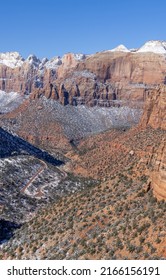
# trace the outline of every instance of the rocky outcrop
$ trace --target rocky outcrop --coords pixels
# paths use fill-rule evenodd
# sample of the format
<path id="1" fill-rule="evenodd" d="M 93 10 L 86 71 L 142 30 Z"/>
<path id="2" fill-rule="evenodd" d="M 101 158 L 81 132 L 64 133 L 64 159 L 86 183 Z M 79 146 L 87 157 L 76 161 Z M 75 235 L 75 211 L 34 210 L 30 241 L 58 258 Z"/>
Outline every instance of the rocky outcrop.
<path id="1" fill-rule="evenodd" d="M 146 94 L 146 101 L 143 117 L 142 115 L 141 125 L 145 127 L 148 125 L 156 129 L 159 128 L 166 130 L 166 86 L 162 85 L 161 85 L 152 90 L 147 90 L 145 96 Z"/>
<path id="2" fill-rule="evenodd" d="M 152 161 L 153 169 L 152 173 L 151 174 L 151 183 L 153 190 L 155 196 L 160 200 L 164 199 L 165 201 L 166 199 L 166 141 L 164 140 L 163 140 L 157 152 L 154 156 Z"/>
<path id="3" fill-rule="evenodd" d="M 83 103 L 91 105 L 111 106 L 114 100 L 124 100 L 141 102 L 145 100 L 146 91 L 155 88 L 157 84 L 164 83 L 166 72 L 165 58 L 163 55 L 151 53 L 141 53 L 115 52 L 106 51 L 106 52 L 98 53 L 80 61 L 75 64 L 71 58 L 61 65 L 57 70 L 57 80 L 51 80 L 51 83 L 55 84 L 59 90 L 62 83 L 65 87 L 69 94 L 69 104 L 78 104 Z M 76 86 L 79 90 L 79 96 L 76 96 Z M 44 84 L 47 84 L 46 79 Z M 70 67 L 66 66 L 70 64 Z"/>
<path id="4" fill-rule="evenodd" d="M 0 54 L 0 90 L 7 92 L 17 92 L 21 94 L 31 94 L 31 99 L 38 98 L 43 95 L 47 98 L 54 99 L 65 105 L 70 104 L 75 106 L 81 104 L 87 104 L 91 106 L 97 105 L 102 106 L 120 106 L 122 101 L 135 101 L 140 105 L 146 98 L 147 90 L 153 90 L 157 84 L 165 84 L 166 70 L 164 47 L 164 43 L 153 41 L 143 48 L 141 48 L 137 51 L 129 51 L 124 46 L 120 46 L 112 50 L 85 56 L 86 55 L 68 53 L 61 58 L 55 57 L 48 61 L 46 58 L 41 61 L 32 54 L 25 60 L 17 53 Z"/>
<path id="5" fill-rule="evenodd" d="M 7 66 L 3 64 L 0 64 L 0 90 L 7 92 L 7 93 L 12 92 L 16 92 L 22 94 L 28 94 L 32 92 L 36 86 L 36 82 L 40 82 L 41 83 L 38 79 L 38 75 L 37 74 L 38 70 L 25 61 L 20 67 L 12 68 Z"/>
<path id="6" fill-rule="evenodd" d="M 148 91 L 146 93 L 147 98 L 144 110 L 144 113 L 141 120 L 141 126 L 145 128 L 145 127 L 150 126 L 154 128 L 155 129 L 159 129 L 166 130 L 166 86 L 160 86 L 156 88 L 156 89 Z M 161 139 L 161 142 L 158 148 L 153 151 L 152 157 L 150 163 L 151 168 L 149 172 L 150 174 L 151 186 L 153 190 L 154 194 L 159 200 L 163 199 L 166 200 L 166 136 Z"/>

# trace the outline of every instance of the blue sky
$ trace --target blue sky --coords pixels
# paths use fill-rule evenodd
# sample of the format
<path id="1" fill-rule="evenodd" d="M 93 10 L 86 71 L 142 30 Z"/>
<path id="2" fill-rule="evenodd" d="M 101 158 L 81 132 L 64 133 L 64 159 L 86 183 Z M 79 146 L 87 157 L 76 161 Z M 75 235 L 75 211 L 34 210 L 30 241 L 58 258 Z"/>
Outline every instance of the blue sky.
<path id="1" fill-rule="evenodd" d="M 0 7 L 1 12 L 0 15 L 0 52 L 12 51 L 16 51 L 20 52 L 22 56 L 26 58 L 30 54 L 36 54 L 39 58 L 46 57 L 50 58 L 57 55 L 61 56 L 65 53 L 69 52 L 80 53 L 92 53 L 113 48 L 120 44 L 124 44 L 127 48 L 135 48 L 139 47 L 149 40 L 166 40 L 166 0 L 71 0 L 1 0 Z"/>

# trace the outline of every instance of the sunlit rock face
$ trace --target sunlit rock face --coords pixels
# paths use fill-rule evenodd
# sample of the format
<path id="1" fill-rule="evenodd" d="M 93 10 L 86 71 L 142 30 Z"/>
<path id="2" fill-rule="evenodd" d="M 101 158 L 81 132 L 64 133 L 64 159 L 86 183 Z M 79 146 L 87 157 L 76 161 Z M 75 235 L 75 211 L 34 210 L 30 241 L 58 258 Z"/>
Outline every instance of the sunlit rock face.
<path id="1" fill-rule="evenodd" d="M 166 86 L 160 86 L 153 90 L 147 91 L 147 99 L 144 110 L 144 113 L 140 122 L 141 126 L 145 127 L 150 126 L 154 128 L 155 129 L 159 129 L 166 130 Z M 166 137 L 163 137 L 163 139 L 161 139 L 161 143 L 158 148 L 154 151 L 150 164 L 152 168 L 150 172 L 151 181 L 151 185 L 153 189 L 154 194 L 159 200 L 163 199 L 166 200 Z"/>
<path id="2" fill-rule="evenodd" d="M 7 92 L 16 92 L 22 95 L 26 95 L 30 94 L 32 99 L 39 98 L 44 95 L 46 98 L 58 100 L 61 104 L 65 105 L 69 104 L 75 106 L 83 104 L 93 106 L 98 105 L 104 107 L 114 106 L 119 100 L 123 102 L 124 100 L 129 103 L 132 101 L 139 103 L 145 101 L 147 91 L 155 88 L 159 84 L 164 84 L 166 81 L 166 65 L 165 61 L 166 51 L 166 43 L 158 41 L 150 41 L 137 50 L 128 50 L 125 46 L 121 45 L 111 50 L 104 51 L 90 55 L 67 53 L 62 57 L 56 56 L 50 59 L 44 58 L 41 60 L 34 55 L 29 55 L 27 59 L 22 58 L 20 54 L 16 52 L 10 53 L 0 53 L 0 90 Z"/>
<path id="3" fill-rule="evenodd" d="M 149 125 L 155 129 L 160 128 L 164 130 L 166 130 L 166 86 L 164 85 L 160 85 L 154 89 L 146 91 L 146 102 L 144 110 L 144 113 L 141 122 L 142 125 L 145 126 Z"/>
<path id="4" fill-rule="evenodd" d="M 162 199 L 166 200 L 166 142 L 163 141 L 160 146 L 157 153 L 154 158 L 153 160 L 154 168 L 153 172 L 151 174 L 152 186 L 154 194 L 159 200 L 163 200 Z"/>

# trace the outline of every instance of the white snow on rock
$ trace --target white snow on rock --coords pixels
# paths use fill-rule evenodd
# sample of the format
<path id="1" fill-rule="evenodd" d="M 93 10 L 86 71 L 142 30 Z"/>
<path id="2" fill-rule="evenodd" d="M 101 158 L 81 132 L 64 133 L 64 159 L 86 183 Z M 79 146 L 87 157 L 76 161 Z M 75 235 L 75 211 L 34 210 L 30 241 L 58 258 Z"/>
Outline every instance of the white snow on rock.
<path id="1" fill-rule="evenodd" d="M 166 41 L 150 41 L 146 42 L 141 48 L 139 48 L 137 52 L 139 53 L 146 52 L 151 52 L 159 54 L 166 54 Z"/>
<path id="2" fill-rule="evenodd" d="M 77 53 L 78 54 L 73 54 L 75 59 L 78 60 L 82 60 L 86 58 L 86 55 L 85 54 Z"/>
<path id="3" fill-rule="evenodd" d="M 119 107 L 113 107 L 105 108 L 97 106 L 90 107 L 83 105 L 74 106 L 70 105 L 65 106 L 61 105 L 58 101 L 53 100 L 43 97 L 40 101 L 42 105 L 43 111 L 38 112 L 40 119 L 44 117 L 44 111 L 46 111 L 50 118 L 50 120 L 55 120 L 59 122 L 63 127 L 65 134 L 71 139 L 77 139 L 83 137 L 115 127 L 120 127 L 124 126 L 129 127 L 139 122 L 139 120 L 142 114 L 142 110 L 140 109 L 130 108 L 126 106 Z"/>
<path id="4" fill-rule="evenodd" d="M 10 112 L 19 106 L 25 98 L 25 97 L 20 95 L 19 93 L 15 92 L 6 93 L 6 92 L 0 90 L 0 113 L 6 113 Z"/>
<path id="5" fill-rule="evenodd" d="M 41 61 L 40 66 L 39 64 L 39 69 L 42 69 L 49 60 L 47 58 L 43 58 Z"/>
<path id="6" fill-rule="evenodd" d="M 44 75 L 44 69 L 45 65 L 48 61 L 48 59 L 47 58 L 43 58 L 41 61 L 41 63 L 39 65 L 39 72 L 41 76 Z"/>
<path id="7" fill-rule="evenodd" d="M 8 52 L 4 53 L 0 53 L 0 64 L 3 64 L 11 68 L 14 68 L 22 66 L 22 65 L 24 62 L 24 60 L 21 55 L 17 52 Z"/>
<path id="8" fill-rule="evenodd" d="M 162 44 L 166 50 L 166 41 L 162 41 Z"/>
<path id="9" fill-rule="evenodd" d="M 29 55 L 27 59 L 24 61 L 31 65 L 35 67 L 36 68 L 38 68 L 41 63 L 40 59 L 35 56 L 36 55 L 30 54 L 32 55 Z"/>
<path id="10" fill-rule="evenodd" d="M 143 53 L 150 52 L 160 54 L 166 54 L 166 41 L 151 40 L 151 41 L 146 42 L 143 46 L 137 49 L 133 48 L 131 49 L 127 49 L 124 45 L 120 45 L 113 49 L 104 51 L 105 52 L 124 52 L 139 53 Z"/>
<path id="11" fill-rule="evenodd" d="M 110 50 L 112 52 L 130 52 L 130 50 L 125 47 L 125 46 L 121 44 L 122 45 L 120 45 L 115 48 Z"/>
<path id="12" fill-rule="evenodd" d="M 71 57 L 74 62 L 74 60 L 77 61 L 81 61 L 85 59 L 86 59 L 86 55 L 81 53 L 69 53 L 71 52 L 64 54 L 62 57 L 62 62 L 64 63 L 65 61 L 65 64 L 68 59 L 68 57 Z M 70 62 L 70 59 L 69 60 Z"/>
<path id="13" fill-rule="evenodd" d="M 45 63 L 44 66 L 45 67 L 49 69 L 51 69 L 58 68 L 56 67 L 62 64 L 62 60 L 61 60 L 60 56 L 56 56 L 54 57 Z"/>
<path id="14" fill-rule="evenodd" d="M 93 73 L 87 70 L 83 70 L 81 71 L 77 71 L 73 72 L 73 77 L 76 78 L 74 77 L 79 77 L 82 76 L 80 77 L 90 78 L 94 80 L 96 77 L 97 76 Z"/>
<path id="15" fill-rule="evenodd" d="M 136 48 L 132 48 L 131 50 L 130 48 L 130 52 L 137 52 L 138 49 Z"/>
<path id="16" fill-rule="evenodd" d="M 41 62 L 43 65 L 47 62 L 48 62 L 48 59 L 46 57 L 42 59 Z"/>
<path id="17" fill-rule="evenodd" d="M 46 67 L 48 69 L 55 69 L 62 64 L 62 63 L 64 59 L 65 56 L 66 58 L 66 54 L 61 58 L 60 56 L 56 56 L 47 61 L 46 63 L 42 64 L 41 64 L 40 68 L 42 68 L 42 66 Z M 86 58 L 87 57 L 83 54 L 72 54 L 75 60 L 81 61 L 82 60 Z"/>

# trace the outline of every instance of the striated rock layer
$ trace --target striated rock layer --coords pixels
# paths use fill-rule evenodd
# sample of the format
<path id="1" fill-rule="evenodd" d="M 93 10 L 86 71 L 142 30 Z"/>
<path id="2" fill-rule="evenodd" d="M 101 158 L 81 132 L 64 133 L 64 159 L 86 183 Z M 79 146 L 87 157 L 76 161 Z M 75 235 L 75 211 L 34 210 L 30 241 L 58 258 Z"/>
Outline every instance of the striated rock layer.
<path id="1" fill-rule="evenodd" d="M 148 125 L 156 129 L 159 128 L 166 130 L 166 86 L 162 85 L 163 86 L 159 86 L 152 90 L 147 90 L 146 93 L 146 102 L 144 110 L 144 113 L 142 117 L 141 124 L 142 125 L 145 127 Z"/>
<path id="2" fill-rule="evenodd" d="M 145 127 L 149 125 L 155 129 L 159 129 L 166 130 L 166 86 L 162 86 L 158 87 L 154 90 L 147 91 L 147 101 L 145 105 L 144 112 L 143 117 L 142 115 L 141 125 Z M 156 151 L 153 152 L 150 164 L 152 166 L 152 170 L 150 172 L 151 181 L 151 185 L 153 189 L 154 194 L 159 200 L 162 199 L 166 200 L 166 137 L 163 137 L 163 139 L 161 139 L 161 143 L 159 147 Z"/>
<path id="3" fill-rule="evenodd" d="M 124 46 L 120 46 L 112 50 L 100 52 L 92 55 L 74 54 L 70 53 L 66 54 L 61 58 L 55 57 L 48 61 L 46 58 L 41 61 L 35 56 L 31 55 L 25 60 L 17 53 L 12 53 L 0 54 L 0 90 L 7 92 L 17 92 L 23 95 L 30 94 L 32 99 L 38 98 L 43 95 L 49 98 L 57 100 L 64 105 L 70 104 L 76 106 L 82 104 L 87 104 L 91 106 L 97 105 L 106 107 L 113 106 L 117 106 L 121 105 L 122 100 L 128 102 L 132 100 L 137 102 L 137 105 L 146 99 L 147 90 L 153 89 L 159 84 L 163 84 L 166 82 L 165 43 L 151 41 L 137 51 L 129 51 Z"/>
<path id="4" fill-rule="evenodd" d="M 166 141 L 163 140 L 157 152 L 157 154 L 155 154 L 153 159 L 152 161 L 154 168 L 153 172 L 151 174 L 152 186 L 154 194 L 159 200 L 162 199 L 166 200 Z"/>

